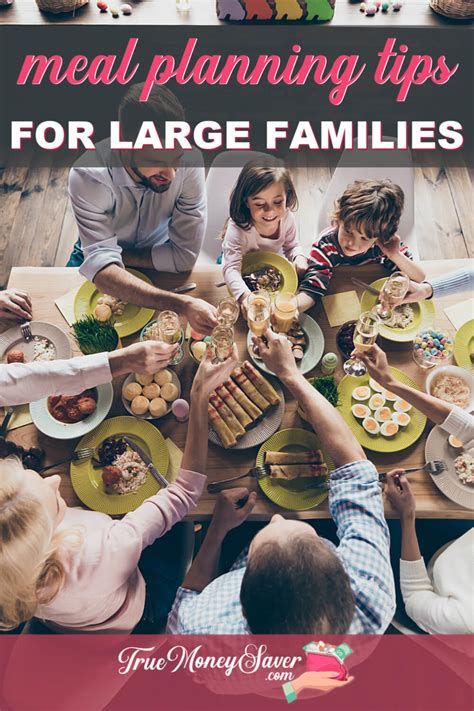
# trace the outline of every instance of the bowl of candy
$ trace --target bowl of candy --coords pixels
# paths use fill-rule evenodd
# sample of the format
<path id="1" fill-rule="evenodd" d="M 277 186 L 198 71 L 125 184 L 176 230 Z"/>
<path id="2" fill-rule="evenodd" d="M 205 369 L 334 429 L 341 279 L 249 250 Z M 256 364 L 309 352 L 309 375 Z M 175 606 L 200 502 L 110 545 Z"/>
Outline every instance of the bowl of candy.
<path id="1" fill-rule="evenodd" d="M 415 362 L 421 367 L 427 369 L 431 368 L 437 365 L 448 365 L 452 359 L 453 351 L 453 339 L 445 332 L 439 329 L 430 328 L 419 331 L 414 339 L 413 352 Z"/>

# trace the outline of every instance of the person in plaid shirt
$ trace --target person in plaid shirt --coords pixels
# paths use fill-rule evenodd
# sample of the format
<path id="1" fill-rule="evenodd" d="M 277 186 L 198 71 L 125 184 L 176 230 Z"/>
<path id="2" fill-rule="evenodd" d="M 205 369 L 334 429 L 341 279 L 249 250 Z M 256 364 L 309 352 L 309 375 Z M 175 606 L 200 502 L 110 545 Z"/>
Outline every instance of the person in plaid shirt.
<path id="1" fill-rule="evenodd" d="M 371 263 L 380 263 L 390 272 L 397 270 L 404 271 L 414 282 L 422 282 L 426 276 L 420 265 L 413 262 L 413 258 L 406 246 L 396 234 L 404 204 L 404 194 L 399 186 L 387 179 L 375 181 L 365 181 L 359 180 L 349 185 L 336 203 L 334 212 L 331 218 L 331 227 L 324 231 L 313 245 L 310 252 L 307 270 L 300 283 L 300 292 L 298 296 L 298 307 L 300 311 L 305 311 L 313 306 L 317 298 L 323 295 L 327 292 L 334 269 L 341 265 L 356 266 Z"/>
<path id="2" fill-rule="evenodd" d="M 217 577 L 221 547 L 227 532 L 245 520 L 255 505 L 256 493 L 241 487 L 221 493 L 206 538 L 177 595 L 168 619 L 167 632 L 181 634 L 229 634 L 236 633 L 275 634 L 322 633 L 326 634 L 359 633 L 383 633 L 391 621 L 395 608 L 395 591 L 389 551 L 390 541 L 376 469 L 366 458 L 364 452 L 336 409 L 306 381 L 297 369 L 287 337 L 268 331 L 265 340 L 255 339 L 266 366 L 279 374 L 282 381 L 304 409 L 325 450 L 332 458 L 335 468 L 330 477 L 329 504 L 340 542 L 338 547 L 318 536 L 315 528 L 302 521 L 285 519 L 278 513 L 253 539 L 248 550 L 238 558 L 229 572 Z"/>

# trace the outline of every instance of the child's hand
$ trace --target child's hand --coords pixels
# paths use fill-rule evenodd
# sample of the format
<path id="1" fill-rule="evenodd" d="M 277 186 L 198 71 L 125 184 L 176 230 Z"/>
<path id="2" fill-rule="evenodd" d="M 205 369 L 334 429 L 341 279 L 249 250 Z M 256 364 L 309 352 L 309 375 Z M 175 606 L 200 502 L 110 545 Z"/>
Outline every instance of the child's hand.
<path id="1" fill-rule="evenodd" d="M 248 300 L 250 293 L 251 292 L 247 292 L 247 293 L 241 296 L 239 300 L 241 310 L 243 318 L 247 321 L 248 315 Z"/>
<path id="2" fill-rule="evenodd" d="M 399 235 L 395 234 L 386 242 L 382 242 L 379 238 L 376 242 L 377 245 L 386 257 L 387 257 L 393 261 L 396 256 L 400 254 L 400 248 L 401 240 Z"/>
<path id="3" fill-rule="evenodd" d="M 307 258 L 302 255 L 297 255 L 293 262 L 294 265 L 298 275 L 302 275 L 307 272 L 308 266 L 308 262 Z"/>

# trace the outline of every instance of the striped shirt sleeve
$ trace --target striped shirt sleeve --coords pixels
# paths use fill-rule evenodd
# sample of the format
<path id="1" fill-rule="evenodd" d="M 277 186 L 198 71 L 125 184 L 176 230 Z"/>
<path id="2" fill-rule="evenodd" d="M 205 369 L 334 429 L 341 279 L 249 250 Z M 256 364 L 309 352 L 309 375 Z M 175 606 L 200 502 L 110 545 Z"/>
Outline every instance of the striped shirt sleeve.
<path id="1" fill-rule="evenodd" d="M 331 232 L 323 235 L 318 242 L 314 243 L 311 249 L 308 260 L 308 269 L 304 275 L 300 284 L 300 291 L 308 293 L 311 297 L 316 298 L 323 295 L 327 292 L 334 268 L 341 262 L 341 257 L 338 249 L 335 243 L 335 232 L 332 230 Z"/>
<path id="2" fill-rule="evenodd" d="M 385 269 L 391 273 L 395 271 L 399 270 L 399 268 L 394 262 L 384 255 L 382 251 L 376 246 L 373 248 L 378 251 L 380 255 L 380 263 Z M 413 257 L 412 253 L 408 249 L 407 245 L 402 242 L 400 244 L 400 253 L 407 257 L 409 259 L 413 261 Z"/>

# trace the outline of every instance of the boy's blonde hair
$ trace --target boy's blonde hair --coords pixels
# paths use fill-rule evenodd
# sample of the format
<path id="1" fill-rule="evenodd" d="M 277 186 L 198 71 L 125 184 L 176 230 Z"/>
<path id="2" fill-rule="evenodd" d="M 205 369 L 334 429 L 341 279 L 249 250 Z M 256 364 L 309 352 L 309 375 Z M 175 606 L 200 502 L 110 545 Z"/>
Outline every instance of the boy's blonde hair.
<path id="1" fill-rule="evenodd" d="M 397 231 L 404 204 L 404 195 L 403 190 L 389 179 L 368 181 L 364 180 L 357 180 L 348 186 L 342 195 L 336 202 L 331 219 L 337 221 L 341 221 L 346 229 L 353 227 L 371 239 L 379 239 L 383 242 L 387 242 Z"/>
<path id="2" fill-rule="evenodd" d="M 0 461 L 0 629 L 12 629 L 33 617 L 40 604 L 49 604 L 65 583 L 65 572 L 59 557 L 59 546 L 62 540 L 71 535 L 71 531 L 58 534 L 54 532 L 53 522 L 44 505 L 29 485 L 28 476 L 19 460 L 13 456 Z"/>

